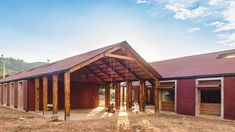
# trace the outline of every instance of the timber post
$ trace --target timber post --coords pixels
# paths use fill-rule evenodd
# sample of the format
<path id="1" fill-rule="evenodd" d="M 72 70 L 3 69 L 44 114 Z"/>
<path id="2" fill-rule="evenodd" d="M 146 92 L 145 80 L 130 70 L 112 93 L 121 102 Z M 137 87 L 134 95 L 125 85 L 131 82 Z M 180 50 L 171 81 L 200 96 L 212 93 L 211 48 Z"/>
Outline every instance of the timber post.
<path id="1" fill-rule="evenodd" d="M 105 108 L 107 108 L 110 104 L 110 85 L 109 84 L 105 84 Z"/>
<path id="2" fill-rule="evenodd" d="M 154 103 L 155 101 L 155 113 L 159 112 L 159 89 L 158 91 L 159 85 L 159 81 L 157 80 L 155 80 L 155 88 L 154 89 L 155 99 Z"/>
<path id="3" fill-rule="evenodd" d="M 70 120 L 70 74 L 68 71 L 64 73 L 64 91 L 65 97 L 64 95 L 65 103 L 65 110 L 64 113 L 65 111 L 64 115 L 64 119 L 66 120 Z"/>
<path id="4" fill-rule="evenodd" d="M 39 90 L 40 86 L 40 82 L 39 78 L 35 78 L 35 112 L 39 112 L 39 99 L 40 101 L 39 97 L 40 98 Z"/>
<path id="5" fill-rule="evenodd" d="M 115 105 L 116 109 L 119 109 L 120 107 L 120 83 L 115 83 Z"/>
<path id="6" fill-rule="evenodd" d="M 43 79 L 43 114 L 47 111 L 48 99 L 48 80 L 47 76 L 44 76 Z"/>
<path id="7" fill-rule="evenodd" d="M 53 75 L 52 80 L 53 78 L 53 114 L 57 114 L 58 112 L 58 75 Z"/>

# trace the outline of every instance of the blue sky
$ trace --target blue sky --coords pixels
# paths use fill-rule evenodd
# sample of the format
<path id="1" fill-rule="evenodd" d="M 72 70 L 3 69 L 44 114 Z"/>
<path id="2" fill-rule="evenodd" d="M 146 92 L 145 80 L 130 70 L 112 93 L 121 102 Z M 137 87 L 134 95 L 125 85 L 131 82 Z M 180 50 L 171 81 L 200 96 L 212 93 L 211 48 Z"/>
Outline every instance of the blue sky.
<path id="1" fill-rule="evenodd" d="M 4 54 L 5 56 L 23 59 L 28 62 L 41 61 L 49 60 L 54 61 L 94 49 L 125 40 L 142 56 L 148 61 L 153 61 L 162 60 L 184 56 L 223 50 L 235 48 L 235 0 L 166 0 L 95 0 L 31 0 L 8 0 L 6 1 L 0 1 L 0 54 Z"/>

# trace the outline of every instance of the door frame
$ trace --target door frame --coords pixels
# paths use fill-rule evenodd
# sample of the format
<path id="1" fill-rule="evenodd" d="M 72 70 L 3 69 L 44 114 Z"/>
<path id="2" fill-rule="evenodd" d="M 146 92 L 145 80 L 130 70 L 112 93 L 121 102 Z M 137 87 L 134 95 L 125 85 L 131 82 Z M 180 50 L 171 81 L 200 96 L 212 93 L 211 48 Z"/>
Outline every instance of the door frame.
<path id="1" fill-rule="evenodd" d="M 221 116 L 219 117 L 224 118 L 224 77 L 218 77 L 216 78 L 199 78 L 194 81 L 196 81 L 195 86 L 195 115 L 198 116 L 200 115 L 200 109 L 199 111 L 201 101 L 200 100 L 201 93 L 199 89 L 197 87 L 198 82 L 201 81 L 205 81 L 216 80 L 220 80 L 221 82 L 221 114 L 220 114 Z"/>
<path id="2" fill-rule="evenodd" d="M 159 81 L 159 86 L 160 84 L 160 83 L 169 82 L 174 82 L 175 83 L 174 94 L 175 92 L 174 99 L 174 112 L 177 113 L 177 80 L 166 80 L 162 81 Z M 159 91 L 158 97 L 159 101 L 159 112 L 162 112 L 161 108 L 162 106 L 161 102 L 162 98 L 161 100 L 161 94 L 162 94 L 160 90 Z"/>
<path id="3" fill-rule="evenodd" d="M 24 106 L 24 102 L 23 91 L 24 84 L 23 81 L 18 81 L 17 88 L 18 89 L 17 92 L 18 97 L 17 98 L 17 105 L 19 110 L 23 110 Z M 21 105 L 23 106 L 19 107 L 19 102 L 21 99 Z M 21 97 L 18 95 L 21 94 Z M 20 90 L 20 88 L 21 88 L 21 89 Z"/>
<path id="4" fill-rule="evenodd" d="M 14 98 L 15 93 L 14 95 L 15 89 L 14 91 L 15 87 L 14 85 L 16 84 L 13 82 L 8 83 L 10 84 L 9 88 L 10 86 L 10 107 L 13 107 L 14 109 L 14 104 L 15 96 Z"/>

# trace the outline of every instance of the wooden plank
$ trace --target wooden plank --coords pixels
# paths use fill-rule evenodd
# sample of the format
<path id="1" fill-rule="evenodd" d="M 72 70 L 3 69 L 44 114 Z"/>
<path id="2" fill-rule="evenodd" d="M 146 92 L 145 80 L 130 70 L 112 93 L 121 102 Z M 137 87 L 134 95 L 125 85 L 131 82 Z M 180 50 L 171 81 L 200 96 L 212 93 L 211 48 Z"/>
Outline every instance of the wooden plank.
<path id="1" fill-rule="evenodd" d="M 70 118 L 70 72 L 68 71 L 64 73 L 64 95 L 65 93 L 64 98 L 64 103 L 65 101 L 64 105 L 65 103 L 64 118 L 65 120 L 69 120 Z"/>
<path id="2" fill-rule="evenodd" d="M 140 83 L 140 111 L 145 111 L 145 85 L 143 80 L 141 80 Z"/>
<path id="3" fill-rule="evenodd" d="M 43 113 L 47 111 L 48 99 L 48 80 L 47 76 L 44 76 L 43 79 Z"/>
<path id="4" fill-rule="evenodd" d="M 106 84 L 105 87 L 105 107 L 107 108 L 110 104 L 110 84 Z"/>
<path id="5" fill-rule="evenodd" d="M 175 104 L 174 106 L 174 101 L 169 101 L 167 102 L 161 102 L 161 110 L 164 111 L 169 111 L 174 112 L 175 107 L 174 109 Z"/>
<path id="6" fill-rule="evenodd" d="M 120 107 L 120 83 L 115 83 L 116 87 L 115 85 L 115 105 L 116 109 L 119 109 Z"/>
<path id="7" fill-rule="evenodd" d="M 221 104 L 219 103 L 201 103 L 200 106 L 200 114 L 205 115 L 209 115 L 220 116 L 221 114 Z"/>
<path id="8" fill-rule="evenodd" d="M 110 57 L 120 59 L 132 61 L 136 61 L 136 59 L 128 56 L 124 56 L 115 54 L 106 53 L 105 55 L 106 57 Z"/>
<path id="9" fill-rule="evenodd" d="M 39 101 L 40 99 L 39 100 L 40 96 L 39 90 L 40 86 L 40 82 L 39 78 L 35 78 L 35 112 L 38 112 L 39 110 Z"/>
<path id="10" fill-rule="evenodd" d="M 154 87 L 155 85 L 154 91 L 155 101 L 154 99 L 155 105 L 155 113 L 159 112 L 159 88 L 158 90 L 159 86 L 159 80 L 155 80 L 155 84 Z"/>
<path id="11" fill-rule="evenodd" d="M 57 114 L 58 112 L 58 82 L 59 78 L 58 80 L 59 76 L 57 75 L 53 75 L 52 80 L 53 78 L 53 114 Z"/>

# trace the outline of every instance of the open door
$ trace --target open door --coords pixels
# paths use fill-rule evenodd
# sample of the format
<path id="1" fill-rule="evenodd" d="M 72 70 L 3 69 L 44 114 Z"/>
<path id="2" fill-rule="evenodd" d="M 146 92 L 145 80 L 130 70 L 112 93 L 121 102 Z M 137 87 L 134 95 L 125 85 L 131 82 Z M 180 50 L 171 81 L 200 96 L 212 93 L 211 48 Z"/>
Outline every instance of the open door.
<path id="1" fill-rule="evenodd" d="M 160 111 L 176 112 L 175 111 L 175 81 L 169 81 L 165 82 L 160 82 L 159 89 L 159 101 Z"/>
<path id="2" fill-rule="evenodd" d="M 18 109 L 23 110 L 23 82 L 21 81 L 19 82 L 18 83 Z"/>

